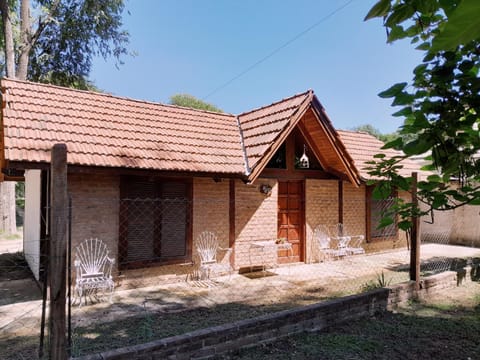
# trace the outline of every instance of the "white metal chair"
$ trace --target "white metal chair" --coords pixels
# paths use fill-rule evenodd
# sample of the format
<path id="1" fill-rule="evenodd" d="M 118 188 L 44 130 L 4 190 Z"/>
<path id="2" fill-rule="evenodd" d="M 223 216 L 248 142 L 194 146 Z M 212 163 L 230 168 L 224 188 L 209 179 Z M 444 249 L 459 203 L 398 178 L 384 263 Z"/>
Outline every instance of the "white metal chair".
<path id="1" fill-rule="evenodd" d="M 365 249 L 361 245 L 364 240 L 364 235 L 353 235 L 348 231 L 346 226 L 342 223 L 338 223 L 332 227 L 332 236 L 337 237 L 343 242 L 342 246 L 345 250 L 348 255 L 365 254 Z"/>
<path id="2" fill-rule="evenodd" d="M 87 295 L 98 297 L 98 291 L 101 290 L 104 295 L 107 291 L 109 295 L 109 302 L 111 303 L 114 290 L 114 283 L 111 274 L 115 260 L 109 257 L 109 252 L 107 246 L 101 240 L 92 238 L 84 241 L 77 246 L 75 252 L 75 259 L 74 263 L 75 271 L 75 281 L 74 296 L 79 298 L 79 306 L 82 307 L 84 297 L 86 302 Z"/>
<path id="3" fill-rule="evenodd" d="M 232 269 L 230 262 L 230 256 L 233 248 L 224 248 L 220 247 L 217 237 L 214 232 L 204 231 L 198 237 L 196 241 L 196 248 L 200 263 L 199 262 L 200 279 L 204 280 L 209 279 L 216 274 L 217 275 L 227 274 L 231 275 Z M 223 252 L 225 255 L 222 262 L 217 256 L 219 252 Z"/>
<path id="4" fill-rule="evenodd" d="M 319 225 L 315 227 L 313 234 L 313 238 L 318 246 L 319 250 L 323 256 L 323 260 L 328 260 L 341 257 L 346 255 L 346 253 L 343 249 L 333 246 L 332 240 L 329 234 L 328 228 L 324 225 Z"/>

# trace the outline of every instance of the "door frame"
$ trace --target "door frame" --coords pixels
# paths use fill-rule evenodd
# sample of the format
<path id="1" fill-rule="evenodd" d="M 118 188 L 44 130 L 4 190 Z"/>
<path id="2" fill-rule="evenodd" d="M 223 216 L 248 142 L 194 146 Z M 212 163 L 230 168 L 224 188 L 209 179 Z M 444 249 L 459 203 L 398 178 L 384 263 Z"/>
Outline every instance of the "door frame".
<path id="1" fill-rule="evenodd" d="M 300 225 L 299 234 L 299 252 L 298 256 L 299 258 L 298 262 L 302 262 L 305 263 L 306 259 L 305 253 L 306 245 L 306 225 L 305 221 L 306 217 L 305 210 L 305 203 L 306 199 L 305 197 L 306 193 L 305 188 L 306 183 L 305 179 L 295 179 L 283 178 L 277 180 L 279 187 L 281 182 L 286 183 L 292 182 L 296 182 L 300 184 L 301 191 L 300 202 L 300 208 L 299 221 Z M 278 219 L 279 217 L 279 213 L 278 204 L 279 198 L 277 195 L 277 236 L 278 238 L 279 227 L 279 223 Z"/>

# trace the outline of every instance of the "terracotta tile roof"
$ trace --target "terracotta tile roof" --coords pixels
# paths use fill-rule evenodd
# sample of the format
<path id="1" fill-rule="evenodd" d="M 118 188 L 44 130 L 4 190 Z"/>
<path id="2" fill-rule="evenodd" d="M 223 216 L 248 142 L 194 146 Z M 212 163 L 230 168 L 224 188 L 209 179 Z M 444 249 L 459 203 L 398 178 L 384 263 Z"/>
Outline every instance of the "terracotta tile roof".
<path id="1" fill-rule="evenodd" d="M 293 96 L 267 106 L 237 115 L 216 113 L 124 98 L 98 93 L 82 91 L 48 85 L 8 79 L 1 79 L 3 107 L 2 111 L 3 131 L 3 145 L 0 140 L 0 157 L 12 162 L 49 163 L 51 147 L 58 142 L 67 143 L 69 164 L 88 166 L 132 168 L 236 175 L 248 180 L 250 171 L 268 154 L 272 153 L 272 146 L 286 136 L 305 109 L 317 100 L 311 90 Z M 369 177 L 362 168 L 364 162 L 380 151 L 381 142 L 368 134 L 343 131 L 337 131 L 348 153 L 340 151 L 346 158 L 350 155 L 363 178 Z M 406 169 L 418 168 L 414 162 L 409 163 Z M 331 132 L 338 136 L 327 118 Z M 1 154 L 2 146 L 5 154 Z"/>
<path id="2" fill-rule="evenodd" d="M 98 93 L 75 90 L 59 87 L 7 79 L 1 79 L 5 105 L 3 113 L 5 159 L 12 161 L 50 162 L 50 150 L 54 143 L 63 142 L 67 144 L 69 164 L 93 166 L 118 167 L 203 172 L 244 174 L 245 168 L 238 125 L 234 115 L 195 110 L 116 97 Z"/>
<path id="3" fill-rule="evenodd" d="M 341 140 L 346 148 L 360 174 L 363 179 L 370 179 L 371 177 L 364 168 L 369 165 L 364 163 L 375 159 L 372 157 L 376 154 L 382 153 L 389 157 L 400 155 L 401 153 L 392 149 L 381 149 L 384 143 L 375 137 L 365 132 L 357 132 L 353 131 L 337 130 Z M 419 162 L 409 159 L 404 159 L 401 164 L 404 167 L 400 170 L 400 174 L 404 176 L 410 176 L 413 171 L 419 172 L 421 165 Z"/>
<path id="4" fill-rule="evenodd" d="M 313 93 L 310 90 L 260 108 L 238 115 L 240 126 L 242 130 L 245 149 L 249 168 L 254 168 L 258 162 L 272 145 L 276 139 L 288 125 L 292 118 L 305 102 L 310 101 Z"/>

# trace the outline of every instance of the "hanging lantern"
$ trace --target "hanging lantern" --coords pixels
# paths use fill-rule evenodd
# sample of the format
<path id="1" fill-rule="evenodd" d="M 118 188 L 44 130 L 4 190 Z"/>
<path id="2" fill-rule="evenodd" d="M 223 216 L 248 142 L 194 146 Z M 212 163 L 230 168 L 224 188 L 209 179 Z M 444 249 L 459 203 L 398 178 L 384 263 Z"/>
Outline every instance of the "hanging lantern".
<path id="1" fill-rule="evenodd" d="M 306 154 L 306 146 L 304 143 L 304 149 L 303 154 L 299 160 L 299 164 L 298 165 L 299 168 L 309 168 L 309 159 Z"/>

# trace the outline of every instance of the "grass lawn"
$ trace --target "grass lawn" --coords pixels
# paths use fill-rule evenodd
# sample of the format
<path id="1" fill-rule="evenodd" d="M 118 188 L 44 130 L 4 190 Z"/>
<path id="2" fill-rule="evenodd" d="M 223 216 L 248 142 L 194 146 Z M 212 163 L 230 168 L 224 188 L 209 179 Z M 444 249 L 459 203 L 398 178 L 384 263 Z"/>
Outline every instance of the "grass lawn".
<path id="1" fill-rule="evenodd" d="M 314 333 L 306 333 L 288 337 L 272 343 L 268 343 L 219 357 L 217 359 L 382 359 L 394 360 L 421 359 L 480 359 L 480 284 L 476 282 L 454 289 L 450 289 L 434 299 L 420 302 L 413 302 L 393 313 L 388 312 L 371 319 L 364 319 Z"/>

